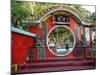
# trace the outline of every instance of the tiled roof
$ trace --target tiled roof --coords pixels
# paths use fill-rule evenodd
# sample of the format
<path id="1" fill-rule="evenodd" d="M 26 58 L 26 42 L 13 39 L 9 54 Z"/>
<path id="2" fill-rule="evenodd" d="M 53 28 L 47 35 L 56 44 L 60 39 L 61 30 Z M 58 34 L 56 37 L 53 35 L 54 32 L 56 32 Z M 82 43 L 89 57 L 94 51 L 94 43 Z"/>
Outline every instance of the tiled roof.
<path id="1" fill-rule="evenodd" d="M 26 35 L 34 37 L 36 37 L 36 34 L 31 33 L 17 28 L 13 27 L 11 27 L 11 31 L 14 32 L 20 33 Z"/>

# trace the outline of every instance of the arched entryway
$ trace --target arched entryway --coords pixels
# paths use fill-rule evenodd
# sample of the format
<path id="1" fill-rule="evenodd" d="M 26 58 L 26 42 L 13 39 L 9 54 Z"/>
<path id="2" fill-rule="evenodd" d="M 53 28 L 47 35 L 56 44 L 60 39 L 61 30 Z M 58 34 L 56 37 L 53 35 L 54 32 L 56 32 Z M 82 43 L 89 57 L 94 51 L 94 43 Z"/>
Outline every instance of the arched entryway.
<path id="1" fill-rule="evenodd" d="M 67 56 L 75 57 L 74 56 L 75 48 L 76 44 L 80 39 L 80 33 L 81 35 L 80 30 L 80 25 L 82 28 L 82 22 L 78 15 L 77 15 L 73 12 L 69 10 L 66 8 L 67 9 L 63 8 L 58 8 L 51 10 L 46 13 L 41 17 L 40 18 L 38 21 L 34 21 L 34 25 L 31 25 L 29 28 L 30 31 L 36 33 L 37 35 L 37 39 L 40 46 L 36 46 L 37 48 L 37 52 L 38 50 L 37 55 L 37 59 L 50 59 L 54 58 L 52 59 L 56 58 L 54 59 L 58 58 L 62 58 L 62 57 L 63 56 L 63 58 L 69 58 L 71 58 Z M 69 29 L 72 33 L 74 36 L 73 35 L 74 39 L 74 46 L 71 53 L 70 51 L 67 55 L 66 53 L 63 55 L 56 55 L 57 54 L 51 53 L 53 52 L 49 50 L 51 49 L 47 49 L 49 48 L 47 42 L 48 38 L 47 40 L 47 37 L 51 30 L 55 28 L 57 26 L 62 26 L 67 28 L 65 29 Z M 38 29 L 37 27 L 38 25 Z M 33 30 L 34 28 L 34 32 Z"/>

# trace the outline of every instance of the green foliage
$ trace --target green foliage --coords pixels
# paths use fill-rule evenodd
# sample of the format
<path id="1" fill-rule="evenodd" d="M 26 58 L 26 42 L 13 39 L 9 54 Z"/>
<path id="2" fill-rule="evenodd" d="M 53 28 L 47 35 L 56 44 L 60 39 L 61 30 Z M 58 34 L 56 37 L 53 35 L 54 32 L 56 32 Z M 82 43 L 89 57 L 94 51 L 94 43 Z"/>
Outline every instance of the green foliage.
<path id="1" fill-rule="evenodd" d="M 70 39 L 68 40 L 73 41 L 74 40 L 72 32 L 68 29 L 64 27 L 58 27 L 51 31 L 52 32 L 48 35 L 50 36 L 54 36 L 59 38 L 57 39 L 63 40 L 60 38 L 64 37 L 65 40 Z"/>
<path id="2" fill-rule="evenodd" d="M 81 13 L 82 17 L 81 19 L 84 21 L 90 20 L 89 19 L 90 15 L 91 17 L 91 12 L 86 9 L 81 7 L 81 5 L 75 5 L 75 8 Z"/>
<path id="3" fill-rule="evenodd" d="M 93 24 L 92 28 L 95 29 L 96 27 L 96 13 L 95 12 L 91 14 L 93 15 L 90 16 L 91 21 L 92 19 Z"/>
<path id="4" fill-rule="evenodd" d="M 19 18 L 23 18 L 27 16 L 30 16 L 32 12 L 31 13 L 31 9 L 30 2 L 25 2 L 12 0 L 11 5 L 11 10 L 12 16 L 17 16 Z"/>
<path id="5" fill-rule="evenodd" d="M 96 13 L 94 12 L 92 13 L 86 9 L 81 7 L 81 5 L 75 5 L 75 8 L 80 12 L 82 16 L 82 20 L 86 22 L 89 22 L 87 21 L 91 22 L 95 22 L 96 18 Z"/>
<path id="6" fill-rule="evenodd" d="M 32 2 L 22 1 L 11 0 L 11 13 L 12 19 L 11 17 L 12 21 L 12 25 L 16 26 L 16 27 L 24 29 L 22 30 L 27 30 L 27 26 L 24 24 L 22 24 L 22 20 L 30 16 L 31 16 L 32 12 L 31 6 L 32 8 L 31 3 Z"/>
<path id="7" fill-rule="evenodd" d="M 11 13 L 12 19 L 11 17 L 12 21 L 12 24 L 18 25 L 16 26 L 19 27 L 20 29 L 20 27 L 24 29 L 25 30 L 27 30 L 27 26 L 24 25 L 26 24 L 22 24 L 22 20 L 28 19 L 29 20 L 33 20 L 31 19 L 41 11 L 43 10 L 40 10 L 44 7 L 42 6 L 47 4 L 45 3 L 34 2 L 30 1 L 31 2 L 27 1 L 21 1 L 11 0 Z M 19 21 L 19 25 L 18 23 Z"/>
<path id="8" fill-rule="evenodd" d="M 96 21 L 96 13 L 95 12 L 93 13 L 92 14 L 90 17 L 91 20 Z"/>
<path id="9" fill-rule="evenodd" d="M 44 12 L 46 8 L 47 10 L 50 5 L 52 6 L 55 4 L 49 3 L 43 3 L 39 2 L 25 1 L 21 1 L 11 0 L 11 10 L 12 22 L 17 22 L 15 21 L 19 22 L 20 26 L 26 30 L 27 28 L 28 27 L 24 25 L 26 24 L 22 24 L 21 21 L 26 19 L 31 20 L 33 20 L 34 17 L 38 17 L 40 13 L 41 15 L 43 12 L 46 13 Z M 81 7 L 81 5 L 70 5 L 71 7 L 80 12 L 78 13 L 82 15 L 82 18 L 80 18 L 84 21 L 86 21 L 90 20 L 95 21 L 96 17 L 95 19 L 96 16 L 95 13 L 91 14 L 91 12 L 87 10 L 86 9 Z M 18 25 L 18 23 L 15 24 Z"/>

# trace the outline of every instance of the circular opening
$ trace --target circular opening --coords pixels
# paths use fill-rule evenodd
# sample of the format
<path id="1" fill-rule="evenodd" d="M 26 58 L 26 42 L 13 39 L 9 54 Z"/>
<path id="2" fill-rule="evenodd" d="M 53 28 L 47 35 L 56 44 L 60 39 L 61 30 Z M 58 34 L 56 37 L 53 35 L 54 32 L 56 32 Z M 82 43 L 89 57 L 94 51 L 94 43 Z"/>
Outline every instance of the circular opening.
<path id="1" fill-rule="evenodd" d="M 70 28 L 66 26 L 56 26 L 52 28 L 49 32 L 47 38 L 47 45 L 49 50 L 55 55 L 60 56 L 64 56 L 69 54 L 73 49 L 75 45 L 75 36 Z"/>

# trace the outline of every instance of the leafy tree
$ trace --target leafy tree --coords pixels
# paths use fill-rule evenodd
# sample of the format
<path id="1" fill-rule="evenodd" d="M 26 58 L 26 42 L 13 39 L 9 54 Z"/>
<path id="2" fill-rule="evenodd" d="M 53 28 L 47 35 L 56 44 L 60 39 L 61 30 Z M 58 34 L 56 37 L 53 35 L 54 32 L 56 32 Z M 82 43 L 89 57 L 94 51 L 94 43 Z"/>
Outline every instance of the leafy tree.
<path id="1" fill-rule="evenodd" d="M 20 28 L 20 27 L 24 29 L 25 31 L 27 28 L 28 27 L 24 24 L 22 24 L 22 20 L 28 19 L 29 20 L 33 20 L 33 17 L 37 16 L 42 10 L 44 7 L 42 6 L 49 4 L 47 3 L 34 2 L 30 1 L 21 1 L 11 0 L 11 14 L 12 18 L 11 16 L 12 21 L 12 25 L 13 25 Z"/>
<path id="2" fill-rule="evenodd" d="M 81 13 L 82 17 L 80 18 L 84 21 L 87 21 L 91 19 L 89 17 L 91 16 L 91 12 L 84 8 L 83 9 L 81 5 L 74 5 L 75 8 Z"/>
<path id="3" fill-rule="evenodd" d="M 12 21 L 12 24 L 15 25 L 17 26 L 15 27 L 22 27 L 23 29 L 27 29 L 27 26 L 24 24 L 22 24 L 22 20 L 28 19 L 29 20 L 34 20 L 32 19 L 36 17 L 39 16 L 40 13 L 46 10 L 43 10 L 49 8 L 47 7 L 51 5 L 51 6 L 54 4 L 50 3 L 43 3 L 39 2 L 25 1 L 21 1 L 11 0 L 11 13 L 12 19 L 11 17 Z M 82 19 L 84 21 L 86 21 L 90 20 L 95 21 L 95 15 L 96 17 L 95 13 L 91 14 L 91 12 L 87 10 L 86 9 L 81 7 L 81 5 L 71 5 L 73 8 L 79 11 L 79 14 L 83 15 L 82 16 L 81 20 Z"/>
<path id="4" fill-rule="evenodd" d="M 21 1 L 11 0 L 11 12 L 12 20 L 12 24 L 16 24 L 17 26 L 18 28 L 18 26 L 21 27 L 22 27 L 21 21 L 26 18 L 26 17 L 31 16 L 32 12 L 31 6 L 31 2 L 25 2 Z"/>
<path id="5" fill-rule="evenodd" d="M 95 23 L 96 19 L 96 13 L 95 12 L 91 14 L 93 15 L 90 16 L 90 19 L 94 21 Z"/>
<path id="6" fill-rule="evenodd" d="M 95 29 L 96 27 L 96 13 L 95 12 L 91 14 L 93 15 L 90 16 L 90 20 L 91 19 L 93 24 L 92 28 Z"/>

